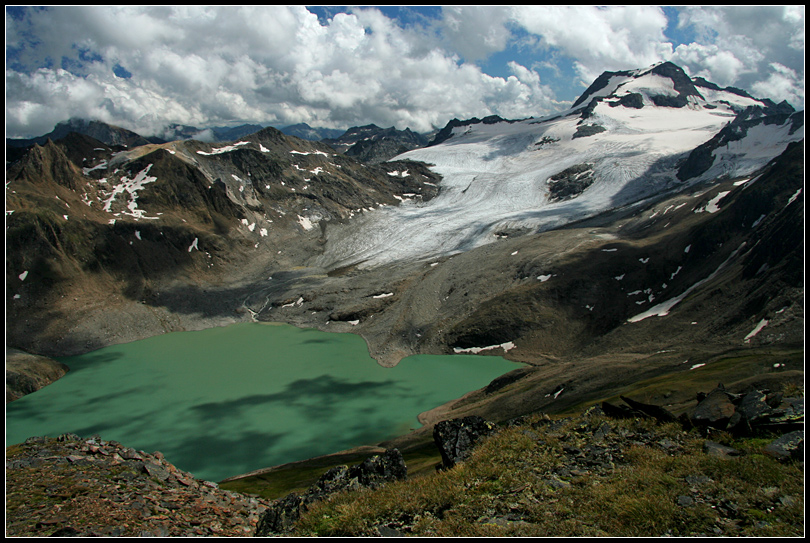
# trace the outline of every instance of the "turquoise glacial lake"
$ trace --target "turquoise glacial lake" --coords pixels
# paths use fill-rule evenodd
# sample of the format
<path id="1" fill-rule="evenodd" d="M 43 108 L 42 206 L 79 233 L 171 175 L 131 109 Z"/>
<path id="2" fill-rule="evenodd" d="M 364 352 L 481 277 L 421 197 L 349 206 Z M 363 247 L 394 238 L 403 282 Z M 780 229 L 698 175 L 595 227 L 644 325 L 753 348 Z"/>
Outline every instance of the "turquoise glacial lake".
<path id="1" fill-rule="evenodd" d="M 174 465 L 203 479 L 215 481 L 259 469 L 363 445 L 374 444 L 420 426 L 416 415 L 487 385 L 491 380 L 522 365 L 494 356 L 454 355 L 417 355 L 406 358 L 394 368 L 384 368 L 370 357 L 364 340 L 357 335 L 330 333 L 273 323 L 244 323 L 193 332 L 176 332 L 60 359 L 72 369 L 63 379 L 6 405 L 6 445 L 17 444 L 32 436 L 57 436 L 68 431 L 87 438 L 95 434 L 145 452 L 161 451 Z"/>

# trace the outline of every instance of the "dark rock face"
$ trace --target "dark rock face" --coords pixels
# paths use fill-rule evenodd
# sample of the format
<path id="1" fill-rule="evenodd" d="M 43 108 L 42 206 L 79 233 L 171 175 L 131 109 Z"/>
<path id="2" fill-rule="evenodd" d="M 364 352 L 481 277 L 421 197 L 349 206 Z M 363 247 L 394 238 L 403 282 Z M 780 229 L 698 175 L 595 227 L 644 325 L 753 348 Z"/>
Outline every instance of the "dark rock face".
<path id="1" fill-rule="evenodd" d="M 607 86 L 611 78 L 615 76 L 630 76 L 632 72 L 626 71 L 620 71 L 614 72 L 606 71 L 601 74 L 585 91 L 574 103 L 573 106 L 575 108 L 586 101 L 588 97 Z"/>
<path id="2" fill-rule="evenodd" d="M 577 128 L 575 133 L 572 137 L 572 139 L 587 137 L 606 131 L 606 128 L 600 125 L 582 125 Z"/>
<path id="3" fill-rule="evenodd" d="M 433 140 L 428 143 L 428 146 L 436 145 L 443 142 L 452 137 L 453 128 L 460 126 L 467 126 L 480 123 L 487 124 L 494 124 L 500 122 L 514 122 L 502 118 L 496 115 L 492 115 L 481 119 L 475 117 L 471 119 L 462 121 L 457 119 L 453 119 L 440 131 L 436 135 Z"/>
<path id="4" fill-rule="evenodd" d="M 635 93 L 628 93 L 620 98 L 617 102 L 611 102 L 608 104 L 612 107 L 622 106 L 637 109 L 643 109 L 643 98 L 641 94 Z"/>
<path id="5" fill-rule="evenodd" d="M 279 500 L 264 512 L 260 518 L 256 529 L 256 536 L 270 536 L 290 532 L 301 515 L 311 503 L 324 499 L 336 493 L 364 488 L 376 488 L 388 482 L 405 479 L 407 475 L 407 469 L 401 454 L 398 449 L 390 449 L 381 455 L 372 456 L 354 467 L 338 466 L 330 469 L 303 494 L 292 493 Z"/>
<path id="6" fill-rule="evenodd" d="M 676 417 L 666 409 L 652 404 L 648 404 L 633 400 L 625 396 L 621 396 L 621 399 L 632 408 L 646 415 L 654 418 L 660 422 L 665 423 L 676 421 Z"/>
<path id="7" fill-rule="evenodd" d="M 451 468 L 468 457 L 477 442 L 495 432 L 495 424 L 487 421 L 478 416 L 469 416 L 464 418 L 438 422 L 435 426 L 433 433 L 434 441 L 440 451 L 442 459 L 442 466 L 447 469 Z"/>
<path id="8" fill-rule="evenodd" d="M 337 138 L 326 138 L 322 141 L 340 152 L 364 162 L 376 164 L 381 163 L 409 150 L 415 149 L 427 145 L 428 141 L 426 137 L 412 131 L 408 127 L 404 130 L 398 130 L 394 127 L 384 128 L 372 124 L 364 126 L 351 128 Z"/>
<path id="9" fill-rule="evenodd" d="M 673 81 L 674 87 L 678 93 L 678 97 L 658 96 L 651 97 L 654 103 L 659 106 L 674 107 L 684 107 L 687 103 L 687 97 L 692 96 L 703 98 L 692 81 L 686 74 L 683 69 L 670 62 L 665 62 L 652 69 L 651 73 L 669 78 Z"/>
<path id="10" fill-rule="evenodd" d="M 589 187 L 593 182 L 593 172 L 591 164 L 578 164 L 550 177 L 548 181 L 549 191 L 549 200 L 553 202 L 568 200 L 577 197 Z"/>

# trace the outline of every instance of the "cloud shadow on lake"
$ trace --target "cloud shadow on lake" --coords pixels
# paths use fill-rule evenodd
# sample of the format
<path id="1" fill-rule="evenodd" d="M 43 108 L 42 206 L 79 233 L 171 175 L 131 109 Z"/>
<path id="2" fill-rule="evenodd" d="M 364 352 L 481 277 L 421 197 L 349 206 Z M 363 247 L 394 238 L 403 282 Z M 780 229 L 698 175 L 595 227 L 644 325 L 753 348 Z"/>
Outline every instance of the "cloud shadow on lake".
<path id="1" fill-rule="evenodd" d="M 349 398 L 356 399 L 360 397 L 393 399 L 408 396 L 412 388 L 393 380 L 352 382 L 329 375 L 324 375 L 308 379 L 299 379 L 290 383 L 280 392 L 264 394 L 256 394 L 237 399 L 199 404 L 190 408 L 193 414 L 203 420 L 214 421 L 223 421 L 235 417 L 240 411 L 256 407 L 276 405 L 297 408 L 311 420 L 318 422 L 335 410 L 333 406 Z"/>

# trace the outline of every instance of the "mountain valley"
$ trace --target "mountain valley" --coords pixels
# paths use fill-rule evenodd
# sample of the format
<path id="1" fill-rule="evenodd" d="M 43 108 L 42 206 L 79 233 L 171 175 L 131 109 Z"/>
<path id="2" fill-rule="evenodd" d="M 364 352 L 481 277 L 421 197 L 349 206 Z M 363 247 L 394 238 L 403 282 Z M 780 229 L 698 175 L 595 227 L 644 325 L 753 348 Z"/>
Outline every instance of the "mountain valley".
<path id="1" fill-rule="evenodd" d="M 303 140 L 268 127 L 226 142 L 107 140 L 72 131 L 6 150 L 6 347 L 47 358 L 65 356 L 174 331 L 202 329 L 239 322 L 275 322 L 360 335 L 379 364 L 392 367 L 411 354 L 483 353 L 526 364 L 484 388 L 419 416 L 424 427 L 391 443 L 405 450 L 424 443 L 436 421 L 475 414 L 499 422 L 535 412 L 562 413 L 646 385 L 649 399 L 681 410 L 707 382 L 803 381 L 804 305 L 804 112 L 689 76 L 669 62 L 642 69 L 602 74 L 568 110 L 552 117 L 509 120 L 493 117 L 451 122 L 429 142 L 414 136 L 412 147 L 364 150 L 360 130 L 326 141 Z M 380 140 L 388 131 L 370 124 Z"/>

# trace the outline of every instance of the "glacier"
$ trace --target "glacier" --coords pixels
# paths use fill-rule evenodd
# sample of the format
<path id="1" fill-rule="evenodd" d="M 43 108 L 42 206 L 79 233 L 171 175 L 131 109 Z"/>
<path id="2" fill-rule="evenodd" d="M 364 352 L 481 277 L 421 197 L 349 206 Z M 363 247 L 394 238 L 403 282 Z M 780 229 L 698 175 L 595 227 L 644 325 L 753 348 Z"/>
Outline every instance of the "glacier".
<path id="1" fill-rule="evenodd" d="M 365 269 L 404 260 L 420 261 L 444 257 L 495 241 L 505 233 L 519 231 L 537 232 L 553 229 L 698 182 L 721 176 L 731 177 L 749 174 L 785 150 L 789 142 L 803 139 L 803 127 L 790 134 L 787 126 L 765 125 L 751 129 L 746 137 L 713 151 L 717 159 L 708 172 L 685 183 L 676 177 L 677 164 L 693 150 L 713 137 L 745 108 L 763 102 L 731 92 L 700 88 L 710 99 L 689 95 L 685 107 L 656 106 L 654 97 L 678 95 L 672 79 L 652 72 L 653 67 L 608 78 L 608 84 L 587 98 L 594 100 L 551 117 L 454 127 L 452 137 L 440 144 L 409 151 L 392 159 L 424 162 L 442 177 L 439 196 L 425 202 L 404 200 L 399 206 L 381 208 L 346 225 L 329 225 L 325 252 L 314 260 L 317 266 L 327 268 L 355 265 Z M 549 196 L 549 178 L 579 164 L 592 169 L 593 183 L 575 197 L 559 202 Z M 643 108 L 627 107 L 617 102 L 630 93 L 642 96 Z M 584 138 L 579 131 L 585 125 L 603 129 Z"/>

